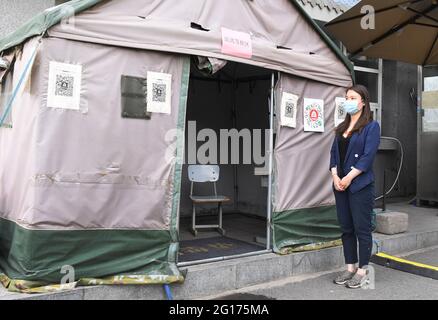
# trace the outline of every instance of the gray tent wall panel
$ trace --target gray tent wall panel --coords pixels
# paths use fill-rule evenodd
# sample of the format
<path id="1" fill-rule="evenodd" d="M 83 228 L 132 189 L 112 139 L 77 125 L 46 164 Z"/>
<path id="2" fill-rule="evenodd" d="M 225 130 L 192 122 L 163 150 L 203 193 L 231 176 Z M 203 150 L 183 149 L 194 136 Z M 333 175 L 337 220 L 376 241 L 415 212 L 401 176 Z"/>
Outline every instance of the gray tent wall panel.
<path id="1" fill-rule="evenodd" d="M 278 135 L 274 152 L 275 160 L 275 185 L 273 200 L 273 207 L 274 249 L 278 252 L 286 246 L 303 245 L 339 239 L 341 234 L 337 223 L 335 203 L 332 187 L 331 175 L 329 171 L 329 157 L 331 145 L 334 137 L 334 121 L 335 97 L 344 97 L 346 88 L 328 85 L 283 74 L 276 90 L 276 100 L 277 114 L 279 114 L 279 103 L 283 92 L 293 93 L 299 96 L 296 128 L 281 127 L 277 122 Z M 303 98 L 323 99 L 324 103 L 325 133 L 304 132 L 303 111 Z"/>
<path id="2" fill-rule="evenodd" d="M 0 128 L 0 187 L 0 212 L 2 218 L 13 220 L 23 220 L 25 213 L 31 210 L 33 201 L 35 196 L 31 186 L 31 177 L 35 174 L 35 170 L 36 155 L 35 151 L 36 145 L 36 138 L 35 134 L 36 126 L 36 120 L 38 116 L 41 100 L 38 92 L 40 85 L 38 80 L 40 76 L 40 72 L 38 66 L 40 56 L 37 56 L 32 71 L 32 76 L 34 81 L 27 82 L 24 86 L 21 94 L 17 95 L 11 110 L 12 129 Z M 24 46 L 21 54 L 17 58 L 13 70 L 7 76 L 13 78 L 13 88 L 15 88 L 24 69 L 28 61 L 32 55 L 38 42 L 38 39 L 30 39 Z M 24 113 L 22 108 L 26 108 Z"/>
<path id="3" fill-rule="evenodd" d="M 297 115 L 297 128 L 292 128 L 281 126 L 277 122 L 277 139 L 275 149 L 277 188 L 274 207 L 276 212 L 299 208 L 334 205 L 334 196 L 332 191 L 331 176 L 328 166 L 330 151 L 334 136 L 334 121 L 335 97 L 345 97 L 345 88 L 328 85 L 283 74 L 277 86 L 276 102 L 277 112 L 279 115 L 280 100 L 283 92 L 293 93 L 299 96 Z M 324 100 L 324 109 L 325 129 L 324 133 L 304 132 L 303 109 L 303 102 L 304 98 L 320 99 Z"/>
<path id="4" fill-rule="evenodd" d="M 31 89 L 26 85 L 24 94 L 18 97 L 13 112 L 13 129 L 1 129 L 0 204 L 0 268 L 14 279 L 56 282 L 63 276 L 60 272 L 62 265 L 69 264 L 75 267 L 76 276 L 91 278 L 130 272 L 153 277 L 146 281 L 180 281 L 181 277 L 175 265 L 178 247 L 176 230 L 180 193 L 180 165 L 176 165 L 176 156 L 182 152 L 183 134 L 180 134 L 177 153 L 166 162 L 166 156 L 173 143 L 165 134 L 178 128 L 183 133 L 189 73 L 189 57 L 165 53 L 142 51 L 44 37 L 34 65 L 30 81 Z M 125 119 L 121 117 L 121 75 L 146 77 L 147 71 L 158 71 L 172 74 L 172 115 L 154 114 L 151 120 Z M 81 111 L 47 108 L 48 69 L 50 61 L 83 65 Z M 31 40 L 25 44 L 22 58 L 16 64 L 14 77 L 18 77 L 33 50 Z M 120 168 L 118 172 L 109 173 L 107 169 L 115 166 Z"/>
<path id="5" fill-rule="evenodd" d="M 173 163 L 164 160 L 171 144 L 166 138 L 166 134 L 177 126 L 183 56 L 117 48 L 58 39 L 45 39 L 41 62 L 42 76 L 40 94 L 42 98 L 36 133 L 38 146 L 36 162 L 36 184 L 41 193 L 52 196 L 37 207 L 26 222 L 33 226 L 79 228 L 169 229 L 172 205 Z M 120 84 L 122 74 L 146 78 L 148 71 L 172 73 L 172 115 L 154 114 L 151 120 L 126 119 L 121 117 L 121 99 Z M 48 68 L 50 61 L 55 61 L 83 65 L 83 77 L 81 101 L 83 112 L 46 108 L 47 100 Z M 117 173 L 105 174 L 112 165 L 119 169 Z M 96 213 L 91 218 L 84 215 L 83 211 Z M 53 221 L 52 212 L 57 212 L 57 221 Z M 76 186 L 77 182 L 84 183 L 83 189 Z M 63 197 L 67 192 L 72 196 L 68 200 Z M 81 206 L 75 205 L 76 199 L 81 199 Z M 45 221 L 52 221 L 53 225 L 47 225 Z M 114 185 L 107 189 L 106 184 Z M 56 182 L 48 183 L 48 179 Z M 44 212 L 50 212 L 48 217 Z"/>

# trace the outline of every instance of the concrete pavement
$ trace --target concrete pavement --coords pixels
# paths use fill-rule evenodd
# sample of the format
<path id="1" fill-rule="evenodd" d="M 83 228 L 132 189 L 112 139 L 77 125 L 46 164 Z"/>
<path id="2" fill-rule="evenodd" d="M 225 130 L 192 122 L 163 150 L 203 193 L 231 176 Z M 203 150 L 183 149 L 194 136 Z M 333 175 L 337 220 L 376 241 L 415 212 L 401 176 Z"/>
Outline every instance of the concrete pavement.
<path id="1" fill-rule="evenodd" d="M 279 281 L 246 288 L 219 296 L 212 296 L 207 298 L 221 300 L 263 300 L 267 299 L 286 300 L 438 300 L 438 281 L 436 280 L 423 277 L 373 264 L 371 264 L 375 270 L 375 280 L 374 289 L 351 289 L 333 284 L 333 280 L 339 270 L 335 272 L 327 272 L 297 277 L 293 277 Z M 438 266 L 438 246 L 426 250 L 424 249 L 404 255 L 398 255 L 410 260 L 428 264 Z"/>

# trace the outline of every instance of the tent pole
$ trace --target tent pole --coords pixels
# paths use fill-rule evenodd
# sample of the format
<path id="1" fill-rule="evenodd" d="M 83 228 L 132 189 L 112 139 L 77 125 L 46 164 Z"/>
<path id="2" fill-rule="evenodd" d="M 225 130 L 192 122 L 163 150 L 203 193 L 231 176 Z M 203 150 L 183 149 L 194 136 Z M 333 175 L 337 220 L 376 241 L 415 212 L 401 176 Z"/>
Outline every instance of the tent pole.
<path id="1" fill-rule="evenodd" d="M 234 77 L 231 84 L 232 96 L 231 95 L 232 102 L 232 127 L 238 130 L 237 125 L 238 125 L 237 120 L 237 114 L 236 97 L 237 83 Z M 233 167 L 234 199 L 234 211 L 237 212 L 238 210 L 238 175 L 237 164 L 234 164 Z M 235 74 L 237 72 L 234 72 L 234 76 Z"/>
<path id="2" fill-rule="evenodd" d="M 275 75 L 273 72 L 271 76 L 270 106 L 269 119 L 270 123 L 269 148 L 268 155 L 269 153 L 268 164 L 269 175 L 268 180 L 268 188 L 267 211 L 267 230 L 266 247 L 267 251 L 271 249 L 271 228 L 272 206 L 272 184 L 273 150 L 273 143 L 274 111 L 274 101 L 275 79 Z"/>
<path id="3" fill-rule="evenodd" d="M 418 81 L 417 98 L 417 170 L 416 199 L 416 205 L 419 206 L 421 205 L 421 198 L 420 189 L 421 183 L 420 179 L 421 173 L 421 138 L 423 129 L 422 126 L 422 120 L 423 112 L 422 105 L 423 79 L 423 67 L 418 65 L 418 78 L 417 83 Z"/>
<path id="4" fill-rule="evenodd" d="M 193 261 L 183 262 L 178 263 L 177 266 L 181 268 L 181 267 L 185 267 L 198 265 L 215 262 L 233 260 L 233 259 L 242 258 L 246 257 L 259 256 L 263 254 L 268 254 L 272 253 L 272 250 L 260 250 L 262 251 L 251 252 L 247 253 L 228 256 L 219 257 Z"/>

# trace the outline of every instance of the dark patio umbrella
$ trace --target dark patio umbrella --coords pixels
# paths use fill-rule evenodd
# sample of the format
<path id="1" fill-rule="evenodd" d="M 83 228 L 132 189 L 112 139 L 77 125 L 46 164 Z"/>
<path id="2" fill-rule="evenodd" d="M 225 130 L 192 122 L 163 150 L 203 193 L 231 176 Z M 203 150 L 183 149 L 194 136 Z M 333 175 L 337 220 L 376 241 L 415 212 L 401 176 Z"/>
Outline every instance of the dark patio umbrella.
<path id="1" fill-rule="evenodd" d="M 370 57 L 402 61 L 420 65 L 438 64 L 438 0 L 363 0 L 347 12 L 327 24 L 328 31 L 344 44 L 353 57 L 362 55 Z M 375 11 L 375 29 L 363 29 L 361 22 L 367 19 L 367 13 L 361 13 L 361 9 L 367 5 L 372 6 Z"/>

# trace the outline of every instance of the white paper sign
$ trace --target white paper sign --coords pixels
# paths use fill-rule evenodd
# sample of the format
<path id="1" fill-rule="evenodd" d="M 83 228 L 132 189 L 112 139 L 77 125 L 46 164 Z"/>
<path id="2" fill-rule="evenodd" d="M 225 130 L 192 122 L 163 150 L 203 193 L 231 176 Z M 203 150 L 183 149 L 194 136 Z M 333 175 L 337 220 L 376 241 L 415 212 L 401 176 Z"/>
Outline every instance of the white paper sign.
<path id="1" fill-rule="evenodd" d="M 163 73 L 151 72 L 147 72 L 147 111 L 157 113 L 171 114 L 171 91 L 172 75 Z"/>
<path id="2" fill-rule="evenodd" d="M 281 125 L 283 126 L 287 126 L 292 128 L 296 128 L 297 108 L 298 101 L 299 97 L 296 95 L 289 93 L 285 92 L 284 91 L 282 95 L 281 110 Z"/>
<path id="3" fill-rule="evenodd" d="M 341 97 L 337 97 L 335 100 L 335 120 L 334 118 L 335 123 L 335 127 L 339 126 L 345 119 L 346 115 L 345 109 L 344 108 L 344 104 L 346 100 L 345 98 Z"/>
<path id="4" fill-rule="evenodd" d="M 324 132 L 324 101 L 317 99 L 312 99 L 304 98 L 304 131 L 309 132 Z"/>
<path id="5" fill-rule="evenodd" d="M 82 81 L 82 66 L 51 61 L 49 65 L 48 95 L 47 98 L 47 106 L 51 108 L 58 108 L 76 110 L 80 110 L 80 97 Z"/>

